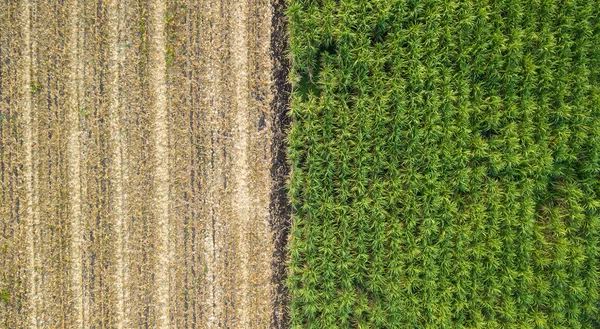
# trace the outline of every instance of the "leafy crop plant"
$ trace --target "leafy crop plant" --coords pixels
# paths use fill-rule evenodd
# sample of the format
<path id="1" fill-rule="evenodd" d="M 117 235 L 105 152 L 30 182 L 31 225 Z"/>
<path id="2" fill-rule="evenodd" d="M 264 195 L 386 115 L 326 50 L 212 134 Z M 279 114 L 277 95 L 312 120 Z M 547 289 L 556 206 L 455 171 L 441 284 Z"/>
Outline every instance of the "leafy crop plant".
<path id="1" fill-rule="evenodd" d="M 289 8 L 292 66 L 292 127 L 288 142 L 292 171 L 290 194 L 293 210 L 288 285 L 291 295 L 291 321 L 294 328 L 599 328 L 600 144 L 600 2 L 596 0 L 472 0 L 290 0 Z"/>

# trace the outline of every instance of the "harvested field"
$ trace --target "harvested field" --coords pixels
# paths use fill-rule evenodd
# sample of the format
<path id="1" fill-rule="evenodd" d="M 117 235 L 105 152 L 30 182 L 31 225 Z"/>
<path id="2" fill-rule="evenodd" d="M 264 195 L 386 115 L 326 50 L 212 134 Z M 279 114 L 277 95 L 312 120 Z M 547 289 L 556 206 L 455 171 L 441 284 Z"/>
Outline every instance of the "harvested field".
<path id="1" fill-rule="evenodd" d="M 0 1 L 0 328 L 283 328 L 286 320 L 283 275 L 289 211 L 285 198 L 284 181 L 287 175 L 283 135 L 286 125 L 287 95 L 283 6 L 278 0 L 207 0 L 97 1 L 91 0 L 45 1 Z"/>

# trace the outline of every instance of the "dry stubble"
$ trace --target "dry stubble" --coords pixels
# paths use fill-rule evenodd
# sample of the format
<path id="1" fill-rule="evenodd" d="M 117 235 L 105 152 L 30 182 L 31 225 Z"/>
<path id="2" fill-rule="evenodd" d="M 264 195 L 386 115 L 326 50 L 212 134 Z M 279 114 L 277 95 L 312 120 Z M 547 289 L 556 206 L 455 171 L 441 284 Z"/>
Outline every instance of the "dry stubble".
<path id="1" fill-rule="evenodd" d="M 73 293 L 73 300 L 74 328 L 82 328 L 84 324 L 83 312 L 82 263 L 82 231 L 81 192 L 80 169 L 81 157 L 79 115 L 79 88 L 81 81 L 79 43 L 79 30 L 80 8 L 77 0 L 72 0 L 69 4 L 69 44 L 70 74 L 68 85 L 68 96 L 67 105 L 69 130 L 67 158 L 69 179 L 69 189 L 71 237 L 71 285 Z"/>
<path id="2" fill-rule="evenodd" d="M 2 205 L 2 241 L 21 251 L 0 253 L 4 266 L 0 288 L 5 289 L 4 281 L 25 282 L 20 291 L 9 293 L 9 302 L 1 301 L 0 315 L 8 314 L 8 327 L 74 327 L 281 328 L 282 320 L 278 281 L 282 274 L 273 258 L 285 240 L 284 230 L 272 209 L 272 186 L 281 186 L 271 178 L 284 179 L 284 175 L 273 175 L 273 160 L 284 144 L 271 145 L 279 130 L 273 103 L 282 98 L 274 84 L 275 63 L 271 30 L 274 11 L 269 0 L 205 0 L 197 1 L 155 0 L 149 3 L 131 0 L 94 1 L 84 0 L 33 2 L 22 0 L 17 7 L 1 4 L 22 34 L 11 33 L 8 24 L 0 23 L 0 43 L 17 48 L 18 65 L 0 67 L 2 117 L 18 117 L 21 123 L 13 130 L 10 119 L 0 122 L 2 200 L 11 201 L 11 206 Z M 9 308 L 22 302 L 28 308 L 24 312 Z M 24 223 L 14 237 L 5 232 Z M 14 110 L 6 102 L 21 104 Z M 18 233 L 27 238 L 18 244 Z M 10 67 L 19 72 L 16 81 Z"/>
<path id="3" fill-rule="evenodd" d="M 37 327 L 37 310 L 38 298 L 36 290 L 36 244 L 35 237 L 36 223 L 38 219 L 36 215 L 34 199 L 33 170 L 33 138 L 31 114 L 32 116 L 31 77 L 31 22 L 30 18 L 31 12 L 31 5 L 29 0 L 22 2 L 22 26 L 23 44 L 22 71 L 20 75 L 23 81 L 21 82 L 22 94 L 22 113 L 23 135 L 23 145 L 25 152 L 23 171 L 26 195 L 24 218 L 27 228 L 28 254 L 29 263 L 27 270 L 29 274 L 29 293 L 28 297 L 29 319 L 29 325 L 32 329 Z"/>

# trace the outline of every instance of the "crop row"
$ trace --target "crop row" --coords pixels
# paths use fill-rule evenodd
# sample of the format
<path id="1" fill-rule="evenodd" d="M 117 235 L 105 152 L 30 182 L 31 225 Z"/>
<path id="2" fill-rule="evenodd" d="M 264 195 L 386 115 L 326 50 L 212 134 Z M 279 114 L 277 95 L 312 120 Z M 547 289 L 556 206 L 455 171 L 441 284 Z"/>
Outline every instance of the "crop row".
<path id="1" fill-rule="evenodd" d="M 288 284 L 291 294 L 292 328 L 595 328 L 599 327 L 600 149 L 600 3 L 596 1 L 446 0 L 291 0 L 289 7 L 292 65 L 292 128 L 288 141 L 292 172 L 290 195 L 294 210 Z"/>

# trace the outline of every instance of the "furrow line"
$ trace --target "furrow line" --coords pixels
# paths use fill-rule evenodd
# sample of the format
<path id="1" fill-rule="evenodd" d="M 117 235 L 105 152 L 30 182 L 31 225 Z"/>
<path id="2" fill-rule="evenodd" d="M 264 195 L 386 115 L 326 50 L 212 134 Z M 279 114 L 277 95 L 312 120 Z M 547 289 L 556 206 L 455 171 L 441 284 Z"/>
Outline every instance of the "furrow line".
<path id="1" fill-rule="evenodd" d="M 206 273 L 205 280 L 207 295 L 204 312 L 206 313 L 206 328 L 214 328 L 218 326 L 222 301 L 219 293 L 221 284 L 218 268 L 219 252 L 216 245 L 217 226 L 220 216 L 220 209 L 217 205 L 220 201 L 219 195 L 220 181 L 218 139 L 219 132 L 218 125 L 219 114 L 217 109 L 218 99 L 217 95 L 220 79 L 217 64 L 219 57 L 219 45 L 217 41 L 218 21 L 220 14 L 218 1 L 207 0 L 208 24 L 207 40 L 200 40 L 209 50 L 207 61 L 209 82 L 207 88 L 208 93 L 206 95 L 209 121 L 207 126 L 203 123 L 199 123 L 204 129 L 200 129 L 208 134 L 209 141 L 210 164 L 207 170 L 207 204 L 208 210 L 204 220 L 205 234 L 203 244 L 204 259 L 206 260 Z"/>
<path id="2" fill-rule="evenodd" d="M 276 329 L 287 328 L 289 323 L 289 314 L 287 310 L 288 301 L 288 293 L 286 285 L 286 266 L 288 259 L 286 248 L 289 238 L 291 219 L 291 207 L 287 199 L 287 192 L 286 181 L 290 171 L 290 167 L 287 161 L 285 137 L 290 125 L 290 118 L 287 114 L 287 110 L 291 86 L 287 79 L 290 65 L 286 52 L 288 48 L 287 31 L 288 31 L 287 20 L 285 16 L 286 0 L 269 0 L 271 12 L 270 37 L 271 77 L 271 91 L 272 97 L 270 101 L 271 115 L 271 143 L 270 147 L 271 155 L 271 164 L 270 172 L 271 176 L 270 199 L 269 211 L 270 215 L 270 225 L 273 242 L 271 260 L 272 307 L 271 328 Z"/>
<path id="3" fill-rule="evenodd" d="M 82 79 L 80 68 L 79 39 L 79 28 L 80 8 L 77 0 L 72 0 L 68 8 L 69 14 L 69 35 L 68 44 L 70 63 L 70 76 L 68 82 L 68 139 L 67 152 L 68 160 L 68 182 L 70 194 L 70 224 L 71 236 L 70 240 L 71 256 L 71 281 L 73 296 L 73 309 L 75 324 L 75 328 L 83 328 L 84 324 L 83 313 L 83 281 L 82 246 L 83 242 L 82 229 L 81 194 L 81 181 L 80 177 L 81 169 L 81 151 L 80 138 L 81 132 L 79 124 L 79 89 Z"/>
<path id="4" fill-rule="evenodd" d="M 248 51 L 247 22 L 248 4 L 246 0 L 238 0 L 233 5 L 233 17 L 234 21 L 233 28 L 233 66 L 235 74 L 234 80 L 235 84 L 235 104 L 236 112 L 235 116 L 234 151 L 234 162 L 235 196 L 233 201 L 234 213 L 237 228 L 240 275 L 239 281 L 240 285 L 237 288 L 239 292 L 237 309 L 239 324 L 238 328 L 249 328 L 249 306 L 248 302 L 250 245 L 248 239 L 248 230 L 254 229 L 249 227 L 251 215 L 251 205 L 252 199 L 249 192 L 248 183 L 249 175 L 248 154 L 248 132 L 249 128 L 248 115 Z"/>
<path id="5" fill-rule="evenodd" d="M 112 216 L 114 223 L 116 238 L 116 247 L 114 253 L 116 266 L 114 279 L 115 301 L 114 309 L 116 313 L 116 326 L 120 329 L 130 327 L 126 317 L 128 306 L 125 299 L 125 290 L 128 286 L 126 274 L 125 246 L 128 234 L 125 224 L 125 204 L 123 188 L 123 167 L 122 163 L 123 151 L 123 138 L 120 123 L 121 106 L 120 99 L 120 73 L 119 68 L 122 64 L 122 58 L 120 48 L 120 33 L 121 23 L 122 1 L 115 0 L 109 2 L 107 23 L 109 24 L 108 31 L 110 59 L 108 67 L 109 81 L 110 104 L 109 108 L 110 124 L 110 139 L 112 154 L 110 177 L 112 187 L 111 196 Z"/>
<path id="6" fill-rule="evenodd" d="M 155 0 L 151 6 L 151 19 L 152 26 L 150 38 L 151 42 L 150 54 L 151 66 L 151 93 L 153 94 L 154 120 L 155 159 L 156 163 L 155 180 L 155 211 L 157 222 L 157 235 L 159 240 L 156 245 L 157 258 L 156 281 L 157 315 L 157 328 L 169 328 L 169 303 L 170 297 L 169 268 L 170 264 L 169 255 L 170 245 L 169 218 L 169 163 L 168 146 L 169 138 L 168 134 L 166 89 L 165 28 L 165 21 L 166 6 L 164 0 Z"/>
<path id="7" fill-rule="evenodd" d="M 21 14 L 23 38 L 24 45 L 21 69 L 22 69 L 21 76 L 23 80 L 21 84 L 22 89 L 23 105 L 22 113 L 23 119 L 23 144 L 25 152 L 25 158 L 23 172 L 25 182 L 26 198 L 25 222 L 27 223 L 27 244 L 29 260 L 27 270 L 29 276 L 28 299 L 29 306 L 28 320 L 30 328 L 37 328 L 38 305 L 38 298 L 36 286 L 37 280 L 35 258 L 36 254 L 35 237 L 36 223 L 37 219 L 35 213 L 33 175 L 33 144 L 32 123 L 31 66 L 32 57 L 31 52 L 31 4 L 30 0 L 24 0 Z"/>

